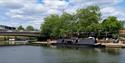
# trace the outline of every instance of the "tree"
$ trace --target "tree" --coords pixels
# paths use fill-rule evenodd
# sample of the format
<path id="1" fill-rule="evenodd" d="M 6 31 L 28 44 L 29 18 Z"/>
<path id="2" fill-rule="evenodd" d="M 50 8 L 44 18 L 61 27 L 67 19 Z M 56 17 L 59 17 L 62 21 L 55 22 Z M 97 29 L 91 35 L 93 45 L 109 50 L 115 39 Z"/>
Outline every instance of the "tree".
<path id="1" fill-rule="evenodd" d="M 35 30 L 33 26 L 30 25 L 26 27 L 26 30 L 29 31 L 34 31 Z"/>
<path id="2" fill-rule="evenodd" d="M 53 15 L 47 16 L 48 17 L 44 18 L 44 22 L 45 23 L 41 24 L 41 32 L 43 35 L 48 37 L 52 36 L 56 36 L 58 34 L 58 30 L 55 28 L 59 28 L 58 24 L 59 25 L 60 25 L 59 18 L 59 16 L 55 14 L 51 14 Z M 57 33 L 55 35 L 55 30 Z"/>
<path id="3" fill-rule="evenodd" d="M 19 30 L 25 30 L 23 26 L 21 25 L 16 29 Z"/>
<path id="4" fill-rule="evenodd" d="M 102 27 L 100 23 L 96 24 L 97 23 L 92 23 L 92 24 L 88 26 L 86 31 L 89 32 L 99 32 L 97 31 L 101 30 Z"/>
<path id="5" fill-rule="evenodd" d="M 74 15 L 64 12 L 60 17 L 60 29 L 59 27 L 60 33 L 59 32 L 60 36 L 65 37 L 63 36 L 67 33 L 71 33 L 74 32 L 76 28 L 73 27 L 75 27 L 74 20 L 75 22 Z"/>
<path id="6" fill-rule="evenodd" d="M 123 27 L 122 22 L 116 19 L 118 18 L 114 17 L 109 17 L 106 19 L 101 23 L 100 24 L 101 19 L 101 15 L 100 8 L 97 6 L 88 6 L 90 7 L 79 9 L 75 12 L 77 13 L 70 14 L 65 12 L 62 13 L 62 15 L 52 14 L 44 18 L 44 22 L 45 23 L 41 24 L 41 31 L 42 35 L 46 36 L 47 37 L 57 37 L 55 38 L 64 37 L 74 33 L 78 33 L 79 34 L 83 32 L 95 32 L 95 33 L 103 31 L 104 32 L 118 33 L 118 30 Z"/>
<path id="7" fill-rule="evenodd" d="M 81 9 L 78 9 L 76 15 L 77 19 L 76 19 L 78 23 L 78 28 L 77 29 L 81 32 L 85 32 L 89 29 L 88 26 L 89 28 L 91 24 L 98 24 L 101 19 L 101 15 L 100 8 L 97 6 L 89 6 L 89 7 Z"/>
<path id="8" fill-rule="evenodd" d="M 90 31 L 97 32 L 94 30 L 97 30 L 98 26 L 95 24 L 99 24 L 100 16 L 101 15 L 99 7 L 95 6 L 89 6 L 89 7 L 77 10 L 77 12 L 73 14 L 68 14 L 70 13 L 63 12 L 63 14 L 59 16 L 60 15 L 53 14 L 44 18 L 44 22 L 41 26 L 41 31 L 43 35 L 50 37 L 50 36 L 57 37 L 64 37 L 67 33 L 67 35 L 69 34 L 73 34 L 71 33 L 77 32 L 77 33 Z M 90 29 L 91 27 L 91 31 Z"/>
<path id="9" fill-rule="evenodd" d="M 109 32 L 114 34 L 118 33 L 118 32 L 122 27 L 123 29 L 123 23 L 119 20 L 116 18 L 118 17 L 110 16 L 102 22 L 103 30 L 105 32 Z"/>

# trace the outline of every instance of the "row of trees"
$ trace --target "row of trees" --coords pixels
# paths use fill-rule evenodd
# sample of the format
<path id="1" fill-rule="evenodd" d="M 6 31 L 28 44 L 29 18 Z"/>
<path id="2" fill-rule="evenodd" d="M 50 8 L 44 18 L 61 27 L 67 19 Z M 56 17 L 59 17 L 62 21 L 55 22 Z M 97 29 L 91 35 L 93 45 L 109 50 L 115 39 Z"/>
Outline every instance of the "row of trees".
<path id="1" fill-rule="evenodd" d="M 17 30 L 21 30 L 25 31 L 23 30 L 30 31 L 35 31 L 34 27 L 30 25 L 26 27 L 26 29 L 21 25 L 17 28 Z"/>
<path id="2" fill-rule="evenodd" d="M 62 15 L 52 14 L 51 15 L 44 18 L 44 23 L 41 24 L 41 32 L 43 36 L 48 37 L 64 37 L 68 35 L 66 34 L 75 33 L 90 32 L 108 32 L 113 34 L 117 34 L 119 29 L 120 29 L 124 26 L 123 25 L 121 21 L 116 18 L 118 17 L 112 16 L 107 17 L 109 18 L 103 19 L 102 20 L 101 15 L 100 8 L 97 6 L 88 6 L 87 8 L 79 9 L 75 12 L 77 13 L 70 14 L 65 12 L 64 11 Z"/>

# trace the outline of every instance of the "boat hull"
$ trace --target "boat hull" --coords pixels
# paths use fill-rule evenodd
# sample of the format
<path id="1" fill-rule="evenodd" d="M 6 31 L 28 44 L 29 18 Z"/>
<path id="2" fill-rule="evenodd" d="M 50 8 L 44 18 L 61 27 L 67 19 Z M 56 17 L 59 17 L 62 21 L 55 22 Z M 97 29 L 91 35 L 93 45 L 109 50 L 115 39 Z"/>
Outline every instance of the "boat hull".
<path id="1" fill-rule="evenodd" d="M 59 39 L 58 38 L 57 43 L 53 43 L 52 45 L 59 47 L 68 47 L 72 48 L 73 47 L 79 48 L 86 47 L 105 47 L 99 44 L 98 45 L 94 45 L 96 44 L 96 40 L 94 39 L 85 38 L 83 39 L 84 38 L 79 38 L 79 40 L 78 38 L 76 42 L 76 39 Z"/>
<path id="2" fill-rule="evenodd" d="M 87 47 L 96 48 L 101 48 L 106 46 L 99 45 L 95 45 L 85 44 L 65 44 L 55 43 L 57 44 L 52 44 L 53 46 L 66 48 L 83 48 Z"/>

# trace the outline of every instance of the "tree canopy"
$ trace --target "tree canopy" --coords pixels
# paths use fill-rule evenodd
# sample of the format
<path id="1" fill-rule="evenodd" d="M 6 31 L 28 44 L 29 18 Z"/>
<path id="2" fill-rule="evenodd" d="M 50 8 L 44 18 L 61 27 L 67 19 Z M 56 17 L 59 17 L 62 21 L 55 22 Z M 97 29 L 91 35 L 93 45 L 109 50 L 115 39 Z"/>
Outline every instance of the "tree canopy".
<path id="1" fill-rule="evenodd" d="M 16 29 L 19 30 L 25 30 L 23 26 L 21 25 Z"/>
<path id="2" fill-rule="evenodd" d="M 101 23 L 100 22 L 102 21 L 101 16 L 100 8 L 97 6 L 88 6 L 90 7 L 79 9 L 75 12 L 77 13 L 70 14 L 65 12 L 64 11 L 62 15 L 52 14 L 44 18 L 44 23 L 41 24 L 41 32 L 44 36 L 51 37 L 64 37 L 72 33 L 76 33 L 89 32 L 99 32 L 97 31 L 101 30 L 109 32 L 115 32 L 117 33 L 119 29 L 123 27 L 121 21 L 117 20 L 117 18 L 112 16 L 113 17 L 109 17 L 106 19 Z"/>
<path id="3" fill-rule="evenodd" d="M 34 31 L 35 30 L 33 26 L 30 25 L 26 27 L 26 30 L 29 31 Z"/>
<path id="4" fill-rule="evenodd" d="M 118 20 L 117 17 L 111 16 L 109 16 L 109 17 L 105 19 L 102 23 L 103 29 L 103 31 L 113 33 L 118 33 L 119 29 L 123 28 L 123 24 L 122 21 Z"/>

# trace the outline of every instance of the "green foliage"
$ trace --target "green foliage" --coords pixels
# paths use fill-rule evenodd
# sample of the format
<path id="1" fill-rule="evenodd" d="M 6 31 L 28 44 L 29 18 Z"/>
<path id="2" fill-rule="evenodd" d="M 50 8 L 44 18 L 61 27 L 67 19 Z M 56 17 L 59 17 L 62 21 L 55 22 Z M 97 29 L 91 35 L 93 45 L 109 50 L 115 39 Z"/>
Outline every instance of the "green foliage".
<path id="1" fill-rule="evenodd" d="M 16 29 L 19 30 L 25 30 L 23 26 L 21 25 Z"/>
<path id="2" fill-rule="evenodd" d="M 91 24 L 98 24 L 100 20 L 101 15 L 99 7 L 95 6 L 89 6 L 89 7 L 81 9 L 78 9 L 76 15 L 77 19 L 76 17 L 78 24 L 77 22 L 78 28 L 78 32 L 84 32 L 89 31 Z"/>
<path id="3" fill-rule="evenodd" d="M 97 23 L 93 23 L 86 28 L 87 30 L 85 31 L 90 32 L 97 32 L 102 29 L 102 27 L 100 23 L 96 24 Z"/>
<path id="4" fill-rule="evenodd" d="M 26 27 L 26 30 L 29 31 L 34 31 L 35 30 L 33 26 L 30 25 Z"/>
<path id="5" fill-rule="evenodd" d="M 109 17 L 106 19 L 101 23 L 100 24 L 101 19 L 101 15 L 100 8 L 97 6 L 89 6 L 89 7 L 81 9 L 79 9 L 75 12 L 77 13 L 71 14 L 65 12 L 64 11 L 62 15 L 59 15 L 53 14 L 44 18 L 44 22 L 45 23 L 41 24 L 41 31 L 42 35 L 46 36 L 47 37 L 56 37 L 56 38 L 68 36 L 70 34 L 76 32 L 74 33 L 78 32 L 76 33 L 89 32 L 99 32 L 100 30 L 103 31 L 111 32 L 115 33 L 113 32 L 117 33 L 119 29 L 123 27 L 121 21 L 118 21 L 116 17 Z"/>
<path id="6" fill-rule="evenodd" d="M 117 18 L 113 16 L 110 16 L 102 22 L 103 30 L 103 31 L 113 33 L 118 33 L 119 29 L 123 28 L 123 23 L 117 19 Z"/>
<path id="7" fill-rule="evenodd" d="M 56 35 L 55 33 L 56 33 L 58 30 L 56 30 L 56 28 L 59 28 L 58 25 L 61 25 L 59 24 L 60 22 L 59 22 L 60 20 L 59 20 L 59 16 L 54 14 L 47 17 L 44 19 L 45 21 L 44 24 L 42 24 L 41 29 L 42 31 L 41 30 L 42 34 L 44 34 L 45 36 L 53 36 Z M 57 33 L 57 34 L 59 34 Z M 54 31 L 55 31 L 55 32 Z M 54 33 L 53 32 L 54 32 Z"/>

